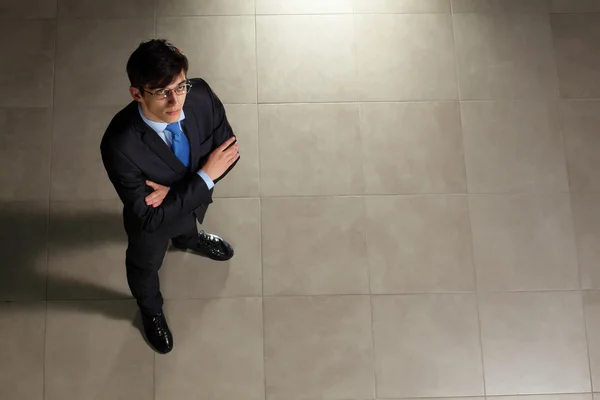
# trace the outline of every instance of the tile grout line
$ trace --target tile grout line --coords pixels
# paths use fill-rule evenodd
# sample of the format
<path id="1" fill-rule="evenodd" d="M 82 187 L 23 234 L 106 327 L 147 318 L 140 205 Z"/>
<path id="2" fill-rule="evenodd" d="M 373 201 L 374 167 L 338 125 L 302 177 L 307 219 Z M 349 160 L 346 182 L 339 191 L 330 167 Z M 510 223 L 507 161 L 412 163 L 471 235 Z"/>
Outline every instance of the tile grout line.
<path id="1" fill-rule="evenodd" d="M 366 266 L 370 314 L 371 351 L 372 377 L 372 391 L 374 398 L 378 398 L 378 393 L 375 342 L 374 315 L 374 311 L 373 298 L 371 284 L 371 270 L 369 252 L 367 225 L 368 224 L 366 198 L 361 197 L 363 213 L 363 227 L 366 256 Z M 362 111 L 360 91 L 360 85 L 357 83 L 356 92 L 356 96 L 358 108 L 358 139 L 361 156 L 361 169 L 363 181 L 363 187 L 366 191 L 366 176 L 364 166 L 362 124 Z M 357 13 L 352 2 L 352 17 L 354 61 L 354 69 L 356 82 L 359 82 L 358 56 Z"/>
<path id="2" fill-rule="evenodd" d="M 264 240 L 263 233 L 262 214 L 263 202 L 262 204 L 261 181 L 260 147 L 260 123 L 259 100 L 259 73 L 257 23 L 256 0 L 253 0 L 254 10 L 254 22 L 255 56 L 255 71 L 256 109 L 257 149 L 257 164 L 258 172 L 257 176 L 258 188 L 259 224 L 259 242 L 261 266 L 261 305 L 262 311 L 261 315 L 262 323 L 263 367 L 263 399 L 267 400 L 267 376 L 266 353 L 266 328 L 265 313 L 264 278 L 264 255 L 263 246 Z"/>
<path id="3" fill-rule="evenodd" d="M 480 363 L 482 370 L 482 382 L 483 396 L 487 396 L 484 349 L 483 343 L 481 310 L 478 286 L 477 265 L 475 257 L 475 243 L 474 239 L 471 206 L 471 198 L 468 194 L 466 198 L 467 204 L 467 209 L 469 221 L 469 228 L 471 247 L 472 275 L 475 292 L 475 300 L 477 323 L 480 352 Z M 463 156 L 465 179 L 465 190 L 469 194 L 469 184 L 467 164 L 467 158 L 465 146 L 464 127 L 462 113 L 462 95 L 460 85 L 457 45 L 453 1 L 450 1 L 450 21 L 452 32 L 455 72 L 456 86 L 458 101 L 458 117 L 460 122 L 461 136 L 461 143 Z"/>
<path id="4" fill-rule="evenodd" d="M 49 307 L 48 296 L 49 278 L 48 280 L 49 271 L 50 249 L 49 241 L 50 235 L 50 218 L 51 196 L 52 172 L 52 166 L 54 135 L 55 107 L 56 87 L 56 74 L 57 54 L 58 40 L 59 18 L 59 0 L 56 1 L 54 24 L 54 35 L 52 71 L 51 103 L 50 108 L 51 112 L 50 123 L 50 129 L 48 171 L 48 175 L 46 219 L 46 235 L 45 239 L 46 251 L 45 286 L 45 307 L 44 324 L 43 361 L 42 392 L 42 399 L 46 398 L 47 379 L 46 366 L 47 362 L 48 328 L 48 311 Z"/>

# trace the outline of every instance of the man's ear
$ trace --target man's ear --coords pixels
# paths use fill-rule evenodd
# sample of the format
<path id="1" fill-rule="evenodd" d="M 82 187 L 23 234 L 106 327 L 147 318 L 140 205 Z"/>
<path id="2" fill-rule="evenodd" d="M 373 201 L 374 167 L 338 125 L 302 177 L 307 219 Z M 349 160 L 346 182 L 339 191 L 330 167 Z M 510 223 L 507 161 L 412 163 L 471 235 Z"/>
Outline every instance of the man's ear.
<path id="1" fill-rule="evenodd" d="M 135 101 L 141 102 L 142 100 L 142 96 L 138 88 L 136 88 L 132 86 L 130 86 L 129 90 L 132 97 Z"/>

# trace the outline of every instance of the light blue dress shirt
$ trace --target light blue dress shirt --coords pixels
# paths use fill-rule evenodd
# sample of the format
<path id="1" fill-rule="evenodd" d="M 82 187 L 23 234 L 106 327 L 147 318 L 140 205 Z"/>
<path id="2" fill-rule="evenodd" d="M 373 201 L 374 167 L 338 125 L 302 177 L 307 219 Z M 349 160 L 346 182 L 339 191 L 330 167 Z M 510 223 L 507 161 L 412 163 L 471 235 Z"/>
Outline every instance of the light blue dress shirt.
<path id="1" fill-rule="evenodd" d="M 169 147 L 172 150 L 172 134 L 170 131 L 166 130 L 168 123 L 164 122 L 155 122 L 150 120 L 145 116 L 143 112 L 140 104 L 138 104 L 138 110 L 142 119 L 143 119 L 146 124 L 150 126 Z M 204 171 L 200 170 L 196 173 L 204 180 L 207 185 L 209 190 L 214 187 L 214 183 L 208 175 Z M 181 121 L 186 117 L 182 108 L 179 120 L 180 127 L 181 129 Z"/>

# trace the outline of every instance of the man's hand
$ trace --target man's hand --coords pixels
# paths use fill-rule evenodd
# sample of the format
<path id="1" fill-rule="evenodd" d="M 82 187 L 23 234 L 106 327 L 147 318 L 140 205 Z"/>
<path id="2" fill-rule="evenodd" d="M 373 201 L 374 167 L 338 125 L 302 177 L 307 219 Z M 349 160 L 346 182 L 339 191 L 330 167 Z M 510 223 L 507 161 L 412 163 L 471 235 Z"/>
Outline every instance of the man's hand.
<path id="1" fill-rule="evenodd" d="M 147 179 L 146 184 L 155 190 L 145 198 L 146 204 L 155 208 L 161 205 L 169 190 L 169 188 L 148 180 Z"/>
<path id="2" fill-rule="evenodd" d="M 215 180 L 225 173 L 230 166 L 240 157 L 239 152 L 239 146 L 237 142 L 233 144 L 236 138 L 232 137 L 225 142 L 211 153 L 208 158 L 202 169 L 213 181 Z M 225 148 L 231 145 L 228 149 Z"/>

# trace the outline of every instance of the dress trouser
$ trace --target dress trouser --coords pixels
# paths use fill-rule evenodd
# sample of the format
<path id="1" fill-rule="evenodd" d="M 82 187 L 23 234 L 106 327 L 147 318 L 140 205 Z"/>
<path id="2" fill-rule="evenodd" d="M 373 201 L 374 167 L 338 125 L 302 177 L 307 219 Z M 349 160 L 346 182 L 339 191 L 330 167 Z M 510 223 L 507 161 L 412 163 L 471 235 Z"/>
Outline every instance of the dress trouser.
<path id="1" fill-rule="evenodd" d="M 163 299 L 161 294 L 158 274 L 169 246 L 169 240 L 172 239 L 174 243 L 180 244 L 185 246 L 197 237 L 198 233 L 196 225 L 196 219 L 194 215 L 190 215 L 177 224 L 176 228 L 168 232 L 139 232 L 128 234 L 128 246 L 125 260 L 128 285 L 141 311 L 148 316 L 162 311 Z"/>

